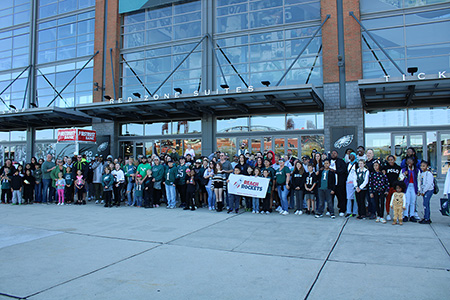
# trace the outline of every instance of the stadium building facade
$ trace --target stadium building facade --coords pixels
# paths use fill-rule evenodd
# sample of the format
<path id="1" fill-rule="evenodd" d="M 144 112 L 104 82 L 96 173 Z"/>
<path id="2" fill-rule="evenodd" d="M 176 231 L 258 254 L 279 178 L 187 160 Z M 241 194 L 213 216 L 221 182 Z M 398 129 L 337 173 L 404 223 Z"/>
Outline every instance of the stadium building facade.
<path id="1" fill-rule="evenodd" d="M 96 130 L 99 137 L 108 142 L 110 154 L 119 156 L 161 153 L 174 146 L 181 154 L 189 143 L 198 154 L 207 155 L 217 149 L 233 154 L 243 144 L 252 152 L 268 150 L 283 154 L 290 148 L 295 155 L 310 154 L 313 149 L 329 151 L 364 145 L 375 150 L 376 156 L 402 155 L 410 145 L 415 147 L 420 158 L 429 160 L 438 178 L 446 174 L 450 157 L 450 18 L 450 0 L 203 0 L 199 1 L 127 0 L 10 0 L 0 8 L 0 160 L 10 157 L 17 161 L 29 161 L 32 156 L 40 157 L 55 152 L 56 134 L 58 128 L 83 128 Z"/>

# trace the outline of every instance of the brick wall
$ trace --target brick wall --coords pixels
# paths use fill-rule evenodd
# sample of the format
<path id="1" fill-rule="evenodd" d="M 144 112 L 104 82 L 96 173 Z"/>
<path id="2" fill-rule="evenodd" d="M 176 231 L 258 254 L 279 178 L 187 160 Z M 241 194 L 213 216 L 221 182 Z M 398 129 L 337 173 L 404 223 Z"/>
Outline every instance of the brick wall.
<path id="1" fill-rule="evenodd" d="M 336 0 L 321 0 L 321 17 L 322 23 L 325 19 L 327 14 L 329 14 L 332 16 L 327 21 L 322 28 L 322 42 L 323 48 L 322 52 L 323 66 L 323 82 L 326 83 L 339 82 L 339 72 L 337 56 L 338 56 L 338 47 L 337 24 Z"/>

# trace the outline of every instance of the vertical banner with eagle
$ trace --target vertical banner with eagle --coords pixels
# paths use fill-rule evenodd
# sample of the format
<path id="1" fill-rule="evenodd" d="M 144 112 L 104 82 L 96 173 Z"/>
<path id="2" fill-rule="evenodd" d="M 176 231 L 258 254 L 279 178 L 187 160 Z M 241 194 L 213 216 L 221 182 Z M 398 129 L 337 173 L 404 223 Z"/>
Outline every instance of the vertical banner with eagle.
<path id="1" fill-rule="evenodd" d="M 349 148 L 356 150 L 357 146 L 357 127 L 347 126 L 349 127 L 331 127 L 331 150 L 337 150 L 339 157 L 343 158 L 345 154 L 345 150 Z"/>
<path id="2" fill-rule="evenodd" d="M 228 183 L 227 187 L 229 193 L 242 196 L 249 197 L 261 198 L 265 198 L 267 191 L 270 179 L 269 178 L 249 176 L 230 174 Z"/>

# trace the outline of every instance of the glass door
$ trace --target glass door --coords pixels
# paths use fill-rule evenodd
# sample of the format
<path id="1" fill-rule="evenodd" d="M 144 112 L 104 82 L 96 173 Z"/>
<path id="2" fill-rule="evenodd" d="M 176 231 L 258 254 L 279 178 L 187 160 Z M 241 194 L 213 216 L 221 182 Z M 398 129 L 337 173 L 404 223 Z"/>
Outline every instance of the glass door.
<path id="1" fill-rule="evenodd" d="M 393 143 L 394 147 L 392 147 L 393 154 L 396 158 L 396 163 L 400 166 L 402 159 L 406 154 L 407 146 L 408 148 L 407 134 L 393 134 L 392 139 L 392 145 Z"/>
<path id="2" fill-rule="evenodd" d="M 440 135 L 441 153 L 440 164 L 439 168 L 443 177 L 446 176 L 447 172 L 449 171 L 450 157 L 450 132 L 446 133 L 441 133 Z"/>
<path id="3" fill-rule="evenodd" d="M 426 144 L 427 146 L 426 140 L 425 133 L 392 133 L 392 143 L 395 147 L 392 147 L 392 154 L 396 156 L 396 160 L 397 164 L 401 165 L 402 159 L 406 156 L 407 148 L 412 146 L 415 150 L 419 160 L 427 159 L 427 149 Z"/>

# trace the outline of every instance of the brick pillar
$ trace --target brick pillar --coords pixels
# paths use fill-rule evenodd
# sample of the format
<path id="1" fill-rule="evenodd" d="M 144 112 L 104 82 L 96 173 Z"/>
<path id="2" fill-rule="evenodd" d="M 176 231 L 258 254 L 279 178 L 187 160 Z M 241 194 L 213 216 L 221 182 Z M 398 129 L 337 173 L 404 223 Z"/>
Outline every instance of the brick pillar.
<path id="1" fill-rule="evenodd" d="M 322 28 L 322 48 L 323 70 L 323 83 L 329 83 L 338 82 L 339 80 L 338 55 L 338 45 L 337 22 L 336 0 L 321 0 L 321 21 L 323 22 L 328 14 L 332 15 L 327 21 Z"/>
<path id="2" fill-rule="evenodd" d="M 360 5 L 359 0 L 344 0 L 343 5 L 344 13 L 345 55 L 346 59 L 345 63 L 346 69 L 346 81 L 349 82 L 356 81 L 362 78 L 362 64 L 361 33 L 361 29 L 359 25 L 353 17 L 349 15 L 349 11 L 353 11 L 356 17 L 360 20 Z"/>

